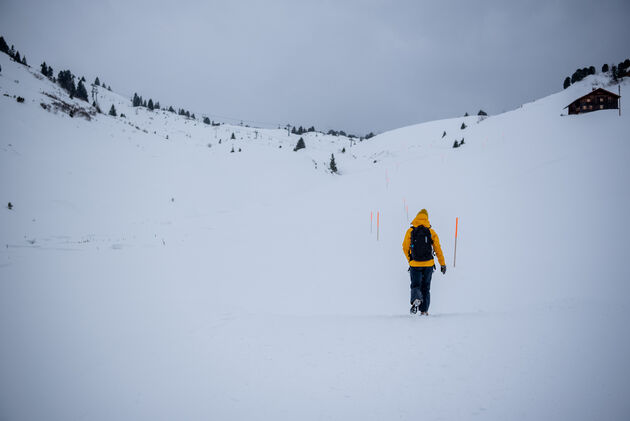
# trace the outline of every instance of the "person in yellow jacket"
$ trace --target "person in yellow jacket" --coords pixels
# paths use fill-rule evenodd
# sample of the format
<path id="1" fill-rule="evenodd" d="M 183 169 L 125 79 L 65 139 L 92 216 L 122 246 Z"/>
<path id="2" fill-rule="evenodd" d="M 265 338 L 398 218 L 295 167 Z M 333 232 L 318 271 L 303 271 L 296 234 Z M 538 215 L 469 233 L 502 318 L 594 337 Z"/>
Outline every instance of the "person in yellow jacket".
<path id="1" fill-rule="evenodd" d="M 426 209 L 422 209 L 413 220 L 411 226 L 406 232 L 402 245 L 404 253 L 409 263 L 409 269 L 411 280 L 411 296 L 410 301 L 411 305 L 410 314 L 416 314 L 418 310 L 424 315 L 428 315 L 428 310 L 430 303 L 430 287 L 432 274 L 435 269 L 434 254 L 437 256 L 441 269 L 442 274 L 446 274 L 446 266 L 438 235 L 431 227 Z"/>

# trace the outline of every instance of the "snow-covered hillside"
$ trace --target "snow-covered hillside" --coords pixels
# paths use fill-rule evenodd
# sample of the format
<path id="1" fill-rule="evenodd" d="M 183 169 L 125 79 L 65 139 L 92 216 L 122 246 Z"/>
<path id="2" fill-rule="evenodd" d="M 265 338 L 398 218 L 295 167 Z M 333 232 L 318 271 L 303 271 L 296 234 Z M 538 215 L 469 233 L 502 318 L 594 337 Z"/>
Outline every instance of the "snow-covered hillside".
<path id="1" fill-rule="evenodd" d="M 349 139 L 313 133 L 303 135 L 307 148 L 293 152 L 298 136 L 275 130 L 223 125 L 216 128 L 169 113 L 131 107 L 130 99 L 100 89 L 99 104 L 105 112 L 113 104 L 126 118 L 97 114 L 87 119 L 55 109 L 54 100 L 89 109 L 86 103 L 70 99 L 55 85 L 0 53 L 0 312 L 0 419 L 172 420 L 243 419 L 476 419 L 622 419 L 628 411 L 630 333 L 626 325 L 630 270 L 624 263 L 627 250 L 629 199 L 630 118 L 613 110 L 566 117 L 565 105 L 608 80 L 597 74 L 560 92 L 498 116 L 455 118 L 401 128 L 351 146 Z M 411 218 L 425 207 L 447 258 L 447 274 L 434 273 L 430 317 L 408 315 L 409 278 L 400 243 Z M 459 218 L 457 265 L 453 267 L 455 217 Z M 326 168 L 333 152 L 341 175 L 332 175 Z M 453 141 L 465 138 L 465 145 L 453 150 Z M 377 242 L 376 212 L 381 223 Z"/>

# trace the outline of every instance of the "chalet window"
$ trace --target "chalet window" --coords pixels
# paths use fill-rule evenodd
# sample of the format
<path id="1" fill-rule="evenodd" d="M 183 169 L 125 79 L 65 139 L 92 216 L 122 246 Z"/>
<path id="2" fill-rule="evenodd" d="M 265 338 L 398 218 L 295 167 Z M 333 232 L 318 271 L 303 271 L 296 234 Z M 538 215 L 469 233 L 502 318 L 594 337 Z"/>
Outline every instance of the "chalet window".
<path id="1" fill-rule="evenodd" d="M 600 97 L 600 102 L 604 102 L 604 98 L 602 97 Z"/>
<path id="2" fill-rule="evenodd" d="M 583 110 L 586 110 L 587 108 L 586 104 L 585 106 L 584 104 L 582 107 Z"/>
<path id="3" fill-rule="evenodd" d="M 604 105 L 600 105 L 600 109 L 603 109 L 604 107 Z"/>
<path id="4" fill-rule="evenodd" d="M 587 103 L 590 103 L 591 101 L 590 97 L 589 99 L 588 97 L 586 100 Z"/>

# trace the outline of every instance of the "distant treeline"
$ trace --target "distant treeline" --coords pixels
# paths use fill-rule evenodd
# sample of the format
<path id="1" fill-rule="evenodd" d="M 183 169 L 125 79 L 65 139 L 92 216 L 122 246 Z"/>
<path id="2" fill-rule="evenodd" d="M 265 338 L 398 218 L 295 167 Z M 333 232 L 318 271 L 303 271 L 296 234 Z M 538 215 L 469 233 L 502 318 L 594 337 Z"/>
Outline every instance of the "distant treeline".
<path id="1" fill-rule="evenodd" d="M 630 75 L 628 71 L 630 67 L 630 59 L 627 59 L 617 65 L 613 65 L 603 64 L 601 70 L 602 73 L 610 73 L 610 74 L 614 81 Z M 563 84 L 563 88 L 566 89 L 572 84 L 582 80 L 588 76 L 596 73 L 596 68 L 593 66 L 578 69 L 573 73 L 571 77 L 566 77 Z"/>
<path id="2" fill-rule="evenodd" d="M 77 78 L 69 69 L 60 71 L 55 79 L 53 68 L 44 61 L 41 65 L 41 74 L 48 78 L 54 83 L 56 83 L 68 93 L 71 98 L 77 98 L 82 100 L 88 102 L 88 93 L 85 84 L 86 80 L 85 77 Z M 143 107 L 149 110 L 162 110 L 177 114 L 184 117 L 196 120 L 195 114 L 185 109 L 181 108 L 176 111 L 172 105 L 167 108 L 161 108 L 159 101 L 150 98 L 147 100 L 135 93 L 131 101 L 133 107 Z M 26 66 L 28 66 L 25 55 L 23 56 L 18 52 L 12 44 L 10 48 L 4 38 L 0 35 L 0 51 L 10 56 L 13 60 Z M 369 139 L 375 136 L 373 131 L 364 136 L 357 136 L 353 134 L 348 134 L 342 130 L 329 130 L 326 134 L 336 136 L 345 136 L 352 139 L 359 138 L 360 140 Z M 292 126 L 291 133 L 298 135 L 316 131 L 314 125 L 308 128 Z M 111 86 L 108 86 L 97 77 L 91 85 L 100 87 L 112 91 Z M 202 121 L 207 125 L 218 126 L 222 123 L 216 123 L 208 117 L 204 117 Z M 113 116 L 118 115 L 113 104 L 108 113 Z M 92 104 L 99 112 L 101 112 L 95 100 Z"/>
<path id="3" fill-rule="evenodd" d="M 15 50 L 14 44 L 9 48 L 4 38 L 0 36 L 0 51 L 10 56 L 13 60 L 26 66 L 28 66 L 26 56 L 21 56 L 19 50 Z"/>
<path id="4" fill-rule="evenodd" d="M 63 70 L 59 72 L 57 78 L 55 78 L 53 68 L 44 61 L 41 65 L 41 74 L 45 76 L 65 90 L 67 91 L 71 98 L 77 98 L 88 102 L 88 95 L 87 90 L 84 84 L 85 80 L 85 77 L 81 77 L 75 85 L 76 76 L 69 70 Z M 20 54 L 13 45 L 9 48 L 4 38 L 0 35 L 0 51 L 5 53 L 10 56 L 13 60 L 26 66 L 28 66 L 25 56 L 20 57 Z M 111 91 L 111 87 L 107 88 Z"/>

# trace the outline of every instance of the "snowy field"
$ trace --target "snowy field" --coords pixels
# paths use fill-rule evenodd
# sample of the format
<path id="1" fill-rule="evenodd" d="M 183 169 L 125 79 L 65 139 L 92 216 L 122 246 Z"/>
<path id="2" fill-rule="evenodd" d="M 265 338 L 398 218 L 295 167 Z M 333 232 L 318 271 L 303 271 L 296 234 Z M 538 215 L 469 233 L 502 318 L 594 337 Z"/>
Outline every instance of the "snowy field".
<path id="1" fill-rule="evenodd" d="M 630 335 L 628 312 L 630 269 L 627 265 L 630 201 L 630 119 L 626 111 L 608 110 L 577 116 L 561 116 L 572 100 L 608 82 L 602 75 L 594 75 L 561 92 L 482 121 L 475 115 L 401 128 L 352 145 L 348 138 L 312 133 L 303 135 L 307 148 L 293 152 L 298 137 L 283 130 L 227 126 L 213 127 L 166 112 L 132 108 L 130 99 L 101 89 L 98 102 L 105 112 L 113 104 L 126 118 L 97 115 L 88 120 L 55 110 L 47 93 L 87 109 L 87 103 L 69 99 L 57 86 L 0 55 L 0 420 L 415 420 L 621 420 L 630 412 Z M 448 266 L 447 274 L 434 273 L 430 317 L 409 316 L 409 278 L 401 244 L 410 220 L 424 207 L 442 243 Z M 453 267 L 455 220 L 459 218 L 457 265 Z M 331 152 L 335 154 L 339 176 L 326 171 Z M 451 144 L 463 137 L 466 144 L 455 150 Z M 379 241 L 375 213 L 379 212 Z"/>

